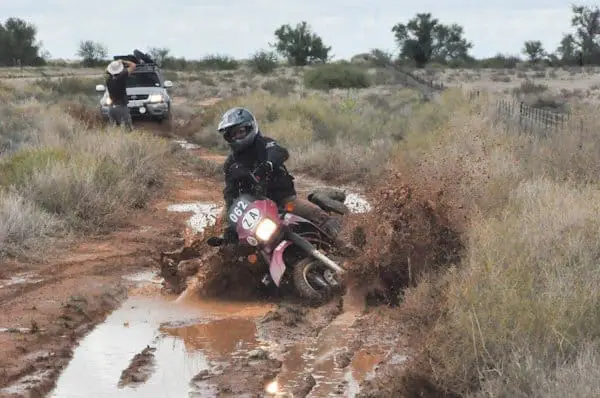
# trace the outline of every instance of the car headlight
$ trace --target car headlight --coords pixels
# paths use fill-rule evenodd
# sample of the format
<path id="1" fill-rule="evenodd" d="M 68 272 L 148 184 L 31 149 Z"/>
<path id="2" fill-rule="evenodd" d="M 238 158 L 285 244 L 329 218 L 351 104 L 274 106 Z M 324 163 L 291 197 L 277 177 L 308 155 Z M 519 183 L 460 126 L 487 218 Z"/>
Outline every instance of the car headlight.
<path id="1" fill-rule="evenodd" d="M 104 99 L 103 103 L 108 106 L 112 104 L 112 101 L 110 97 L 108 96 Z"/>
<path id="2" fill-rule="evenodd" d="M 149 102 L 154 103 L 158 103 L 163 102 L 164 98 L 162 94 L 153 94 L 149 96 Z"/>
<path id="3" fill-rule="evenodd" d="M 268 242 L 276 231 L 277 229 L 277 224 L 270 219 L 266 218 L 261 221 L 257 227 L 255 234 L 258 239 L 264 242 Z"/>

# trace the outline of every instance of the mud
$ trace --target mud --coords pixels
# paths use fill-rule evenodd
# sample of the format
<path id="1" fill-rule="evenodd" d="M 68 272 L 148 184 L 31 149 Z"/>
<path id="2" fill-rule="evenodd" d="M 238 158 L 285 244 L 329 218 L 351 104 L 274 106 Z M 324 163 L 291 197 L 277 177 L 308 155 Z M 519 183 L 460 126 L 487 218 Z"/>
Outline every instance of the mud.
<path id="1" fill-rule="evenodd" d="M 402 291 L 406 287 L 416 285 L 422 275 L 458 263 L 464 248 L 460 231 L 450 219 L 451 208 L 440 199 L 440 192 L 423 190 L 407 183 L 400 174 L 388 180 L 373 193 L 373 197 L 377 198 L 373 205 L 373 216 L 359 215 L 351 220 L 345 232 L 345 237 L 363 249 L 361 255 L 352 260 L 351 270 L 370 284 L 382 286 L 383 290 L 379 289 L 380 301 L 395 305 L 400 304 Z"/>
<path id="2" fill-rule="evenodd" d="M 217 183 L 196 179 L 191 181 L 174 173 L 171 183 L 173 190 L 147 207 L 131 214 L 127 227 L 110 234 L 72 240 L 63 245 L 59 243 L 43 258 L 25 262 L 10 260 L 3 262 L 0 292 L 0 330 L 5 331 L 0 334 L 0 397 L 42 396 L 52 389 L 62 369 L 70 362 L 73 350 L 80 340 L 126 298 L 127 286 L 155 277 L 159 252 L 180 246 L 185 240 L 182 226 L 186 219 L 185 214 L 166 211 L 169 204 L 201 199 L 212 201 L 218 198 L 211 188 Z M 152 296 L 160 293 L 160 283 L 155 278 L 140 293 Z M 204 197 L 199 196 L 205 192 L 197 189 L 203 185 L 209 188 Z M 137 352 L 133 352 L 126 360 L 130 361 Z"/>
<path id="3" fill-rule="evenodd" d="M 295 397 L 356 396 L 385 396 L 395 388 L 385 381 L 400 371 L 410 355 L 402 325 L 395 310 L 380 303 L 397 304 L 403 287 L 413 283 L 429 264 L 441 267 L 451 262 L 460 248 L 442 212 L 396 179 L 369 195 L 370 203 L 356 187 L 347 187 L 346 205 L 351 208 L 346 237 L 365 249 L 364 255 L 352 259 L 353 274 L 346 293 L 317 308 L 303 306 L 293 298 L 260 288 L 262 273 L 249 264 L 243 254 L 208 247 L 202 239 L 218 230 L 221 198 L 221 182 L 201 177 L 193 170 L 173 170 L 170 194 L 132 218 L 132 228 L 82 243 L 73 251 L 38 265 L 11 264 L 0 283 L 0 324 L 5 330 L 0 339 L 0 396 L 86 397 L 91 396 L 291 396 Z M 305 195 L 311 187 L 322 186 L 318 181 L 299 180 L 298 191 Z M 182 141 L 176 143 L 206 160 L 206 152 Z M 217 154 L 209 161 L 222 160 Z"/>
<path id="4" fill-rule="evenodd" d="M 129 386 L 146 382 L 150 377 L 154 370 L 155 361 L 154 354 L 156 348 L 148 346 L 135 356 L 134 356 L 129 366 L 122 371 L 118 386 L 121 388 L 125 386 Z"/>

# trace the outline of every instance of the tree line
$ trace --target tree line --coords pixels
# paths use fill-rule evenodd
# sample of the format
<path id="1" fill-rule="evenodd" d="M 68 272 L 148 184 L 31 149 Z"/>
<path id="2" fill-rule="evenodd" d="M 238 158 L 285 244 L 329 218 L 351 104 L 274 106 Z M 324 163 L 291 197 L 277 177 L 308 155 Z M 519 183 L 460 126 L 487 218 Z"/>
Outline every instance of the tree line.
<path id="1" fill-rule="evenodd" d="M 430 13 L 419 13 L 407 22 L 394 25 L 391 30 L 398 47 L 398 54 L 390 54 L 380 50 L 372 50 L 370 55 L 383 62 L 393 62 L 423 68 L 428 64 L 433 63 L 454 67 L 513 67 L 523 60 L 517 55 L 507 55 L 501 54 L 485 59 L 476 59 L 468 53 L 474 46 L 465 36 L 463 27 L 455 23 L 445 24 Z M 551 66 L 572 65 L 600 65 L 600 8 L 596 6 L 584 6 L 572 5 L 571 33 L 565 33 L 559 46 L 552 53 L 544 49 L 541 40 L 535 39 L 525 41 L 520 52 L 526 56 L 527 61 L 535 64 L 544 63 Z M 293 26 L 286 24 L 274 30 L 275 42 L 269 45 L 270 49 L 261 50 L 254 55 L 274 62 L 281 57 L 291 65 L 302 66 L 330 61 L 332 47 L 325 44 L 320 36 L 314 32 L 305 20 Z M 29 65 L 45 65 L 49 60 L 49 54 L 42 51 L 42 46 L 36 39 L 37 30 L 35 26 L 18 18 L 8 18 L 0 27 L 0 66 Z M 80 41 L 76 55 L 82 60 L 82 66 L 95 66 L 105 63 L 108 55 L 108 48 L 101 43 L 88 40 Z M 183 69 L 191 61 L 171 56 L 168 48 L 154 48 L 147 49 L 157 62 L 166 68 Z M 232 58 L 220 56 L 220 62 L 235 62 Z"/>

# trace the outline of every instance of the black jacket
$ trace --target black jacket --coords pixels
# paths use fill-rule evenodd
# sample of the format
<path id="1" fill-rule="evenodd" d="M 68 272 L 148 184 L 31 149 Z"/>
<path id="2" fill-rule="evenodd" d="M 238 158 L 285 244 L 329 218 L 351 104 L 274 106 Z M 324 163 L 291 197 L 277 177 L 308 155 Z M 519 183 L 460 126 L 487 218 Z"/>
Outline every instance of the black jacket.
<path id="1" fill-rule="evenodd" d="M 223 168 L 225 176 L 225 187 L 223 192 L 226 208 L 230 207 L 234 199 L 240 195 L 240 188 L 237 182 L 232 180 L 228 174 L 228 170 L 236 163 L 250 171 L 252 171 L 260 164 L 267 161 L 271 162 L 273 166 L 273 171 L 267 186 L 266 196 L 280 205 L 283 199 L 296 194 L 292 175 L 288 173 L 284 163 L 289 157 L 289 153 L 287 149 L 277 144 L 275 140 L 264 136 L 259 132 L 251 146 L 240 152 L 235 153 L 231 152 L 225 161 Z"/>

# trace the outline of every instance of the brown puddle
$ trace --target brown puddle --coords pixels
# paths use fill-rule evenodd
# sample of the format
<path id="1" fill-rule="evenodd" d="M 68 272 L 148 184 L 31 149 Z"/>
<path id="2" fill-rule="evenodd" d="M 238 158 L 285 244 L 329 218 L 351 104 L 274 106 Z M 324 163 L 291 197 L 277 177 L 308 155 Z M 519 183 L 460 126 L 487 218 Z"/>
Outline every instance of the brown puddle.
<path id="1" fill-rule="evenodd" d="M 56 387 L 48 396 L 53 398 L 100 397 L 184 397 L 198 392 L 190 382 L 199 372 L 211 369 L 213 360 L 225 360 L 238 352 L 250 350 L 258 345 L 254 317 L 267 312 L 271 308 L 258 303 L 205 302 L 189 300 L 179 303 L 171 302 L 159 297 L 137 295 L 131 297 L 85 337 L 75 351 L 72 359 L 57 381 Z M 148 346 L 153 348 L 153 368 L 150 375 L 141 382 L 118 387 L 122 372 L 129 367 L 133 358 Z"/>
<path id="2" fill-rule="evenodd" d="M 344 312 L 323 329 L 314 344 L 300 343 L 290 346 L 282 360 L 283 364 L 282 370 L 270 387 L 272 394 L 280 396 L 304 396 L 309 390 L 308 397 L 342 396 L 353 397 L 359 394 L 359 384 L 368 378 L 378 363 L 384 359 L 387 351 L 385 347 L 379 346 L 360 347 L 361 338 L 353 325 L 360 315 L 364 305 L 364 291 L 353 289 L 344 298 Z M 311 375 L 314 380 L 314 386 L 307 386 L 306 375 Z"/>
<path id="3" fill-rule="evenodd" d="M 225 360 L 233 354 L 250 351 L 260 345 L 256 337 L 256 325 L 254 320 L 245 318 L 225 318 L 210 321 L 206 323 L 183 325 L 185 326 L 171 326 L 165 325 L 160 328 L 161 331 L 171 336 L 182 340 L 187 351 L 196 351 L 201 350 L 209 359 L 214 361 Z"/>

